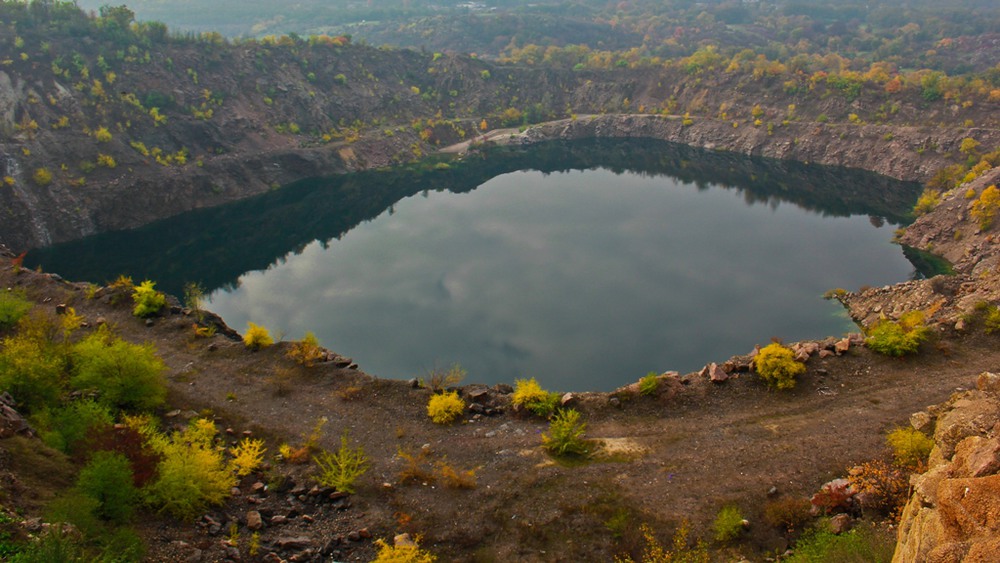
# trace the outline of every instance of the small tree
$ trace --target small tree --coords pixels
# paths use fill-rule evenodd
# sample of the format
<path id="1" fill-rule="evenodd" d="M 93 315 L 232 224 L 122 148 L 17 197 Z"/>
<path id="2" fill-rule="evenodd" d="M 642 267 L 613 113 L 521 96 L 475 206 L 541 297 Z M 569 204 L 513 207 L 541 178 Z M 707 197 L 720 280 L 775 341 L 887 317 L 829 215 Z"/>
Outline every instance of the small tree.
<path id="1" fill-rule="evenodd" d="M 100 518 L 119 524 L 127 522 L 131 517 L 138 498 L 138 492 L 133 483 L 133 477 L 129 460 L 119 453 L 104 451 L 96 452 L 81 471 L 76 486 L 79 491 L 98 502 L 96 513 Z"/>
<path id="2" fill-rule="evenodd" d="M 133 315 L 141 318 L 148 318 L 160 312 L 166 303 L 166 296 L 161 292 L 154 289 L 155 282 L 149 280 L 145 280 L 138 286 L 134 286 L 132 297 L 135 304 L 133 311 Z"/>
<path id="3" fill-rule="evenodd" d="M 985 230 L 990 227 L 997 212 L 1000 208 L 1000 190 L 995 185 L 991 185 L 984 190 L 977 201 L 973 203 L 970 213 L 971 217 L 977 221 L 981 230 Z"/>
<path id="4" fill-rule="evenodd" d="M 149 503 L 179 518 L 190 520 L 201 514 L 208 506 L 219 504 L 226 499 L 236 482 L 236 477 L 227 468 L 221 451 L 214 446 L 214 439 L 217 431 L 213 422 L 203 419 L 198 419 L 190 424 L 184 431 L 176 432 L 167 439 L 158 435 L 152 439 L 164 459 L 160 462 L 157 480 L 146 488 L 146 495 Z"/>
<path id="5" fill-rule="evenodd" d="M 341 446 L 336 452 L 322 451 L 313 458 L 320 470 L 320 474 L 314 478 L 320 485 L 333 487 L 337 490 L 348 493 L 355 493 L 355 481 L 368 470 L 368 460 L 362 447 L 350 448 L 346 432 L 341 438 Z"/>
<path id="6" fill-rule="evenodd" d="M 588 453 L 589 449 L 587 444 L 583 437 L 585 433 L 586 424 L 580 421 L 581 413 L 573 409 L 560 409 L 550 423 L 549 432 L 541 434 L 543 446 L 551 453 L 555 455 L 584 455 Z"/>

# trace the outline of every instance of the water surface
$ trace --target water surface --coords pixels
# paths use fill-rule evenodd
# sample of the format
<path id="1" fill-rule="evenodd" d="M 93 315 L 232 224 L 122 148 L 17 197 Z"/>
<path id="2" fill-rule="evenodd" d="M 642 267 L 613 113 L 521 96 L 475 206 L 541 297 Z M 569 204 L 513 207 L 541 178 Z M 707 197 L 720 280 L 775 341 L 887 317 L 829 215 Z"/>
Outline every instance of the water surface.
<path id="1" fill-rule="evenodd" d="M 918 275 L 899 247 L 890 244 L 891 232 L 915 197 L 915 187 L 869 174 L 699 151 L 665 143 L 627 141 L 546 145 L 531 152 L 502 151 L 482 162 L 459 164 L 447 170 L 394 171 L 308 182 L 225 208 L 197 212 L 141 230 L 41 252 L 33 258 L 68 277 L 103 280 L 121 273 L 159 280 L 161 287 L 177 292 L 184 281 L 200 281 L 211 290 L 211 307 L 239 331 L 251 320 L 291 339 L 313 330 L 325 346 L 354 358 L 364 370 L 382 377 L 407 378 L 458 362 L 469 371 L 468 381 L 495 383 L 531 376 L 554 389 L 608 390 L 635 380 L 649 371 L 693 370 L 777 338 L 791 340 L 825 337 L 856 329 L 837 305 L 820 298 L 828 288 L 891 284 Z M 120 249 L 101 275 L 71 270 L 101 249 Z"/>

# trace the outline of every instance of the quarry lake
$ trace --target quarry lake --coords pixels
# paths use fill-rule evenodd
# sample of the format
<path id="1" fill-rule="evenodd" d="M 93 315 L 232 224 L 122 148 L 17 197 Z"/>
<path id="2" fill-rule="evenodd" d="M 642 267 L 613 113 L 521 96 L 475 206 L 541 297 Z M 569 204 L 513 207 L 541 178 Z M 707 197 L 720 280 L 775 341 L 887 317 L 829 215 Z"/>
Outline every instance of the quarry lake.
<path id="1" fill-rule="evenodd" d="M 226 207 L 194 212 L 133 231 L 107 234 L 30 253 L 26 262 L 71 279 L 105 282 L 123 274 L 157 281 L 157 288 L 180 295 L 185 282 L 201 283 L 210 297 L 207 306 L 242 333 L 250 320 L 291 341 L 313 331 L 323 345 L 353 359 L 367 372 L 385 378 L 424 377 L 429 370 L 459 363 L 468 371 L 466 382 L 498 383 L 531 376 L 554 390 L 611 390 L 653 371 L 692 371 L 778 338 L 787 342 L 857 331 L 838 304 L 821 298 L 828 289 L 890 284 L 921 275 L 891 238 L 916 198 L 919 187 L 866 173 L 698 150 L 666 143 L 634 140 L 549 143 L 524 149 L 500 149 L 454 162 L 305 181 Z"/>

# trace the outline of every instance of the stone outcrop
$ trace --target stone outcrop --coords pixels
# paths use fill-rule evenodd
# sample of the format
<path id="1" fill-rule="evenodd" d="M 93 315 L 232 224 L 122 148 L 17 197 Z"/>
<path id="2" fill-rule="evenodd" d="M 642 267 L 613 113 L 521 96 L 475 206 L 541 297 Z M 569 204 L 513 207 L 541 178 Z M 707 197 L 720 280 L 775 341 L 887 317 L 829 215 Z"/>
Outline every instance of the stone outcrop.
<path id="1" fill-rule="evenodd" d="M 912 477 L 913 493 L 904 510 L 900 524 L 894 563 L 953 562 L 980 562 L 995 561 L 996 554 L 1000 552 L 1000 423 L 1000 375 L 985 372 L 979 376 L 976 390 L 958 393 L 943 405 L 931 408 L 927 414 L 935 423 L 934 437 L 935 443 L 925 474 Z M 915 420 L 923 426 L 926 421 L 926 416 L 915 416 Z"/>

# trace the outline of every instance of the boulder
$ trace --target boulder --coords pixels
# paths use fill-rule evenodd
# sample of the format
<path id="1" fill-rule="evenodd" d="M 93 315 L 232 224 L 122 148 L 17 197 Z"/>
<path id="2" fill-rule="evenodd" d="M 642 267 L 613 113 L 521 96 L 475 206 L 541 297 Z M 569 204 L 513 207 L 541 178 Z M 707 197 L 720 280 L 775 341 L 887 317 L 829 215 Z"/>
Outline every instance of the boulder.
<path id="1" fill-rule="evenodd" d="M 1000 441 L 997 437 L 987 438 L 979 436 L 970 436 L 960 442 L 955 449 L 955 454 L 952 465 L 952 475 L 966 477 L 982 477 L 995 474 L 1000 470 Z"/>
<path id="2" fill-rule="evenodd" d="M 970 435 L 986 435 L 1000 420 L 1000 402 L 987 396 L 977 397 L 971 395 L 959 398 L 952 404 L 952 408 L 938 417 L 934 437 L 937 447 L 935 453 L 945 460 L 949 460 L 954 454 L 956 445 Z"/>
<path id="3" fill-rule="evenodd" d="M 408 533 L 404 533 L 395 535 L 394 540 L 394 547 L 411 547 L 416 548 L 417 546 L 416 542 L 414 541 Z"/>
<path id="4" fill-rule="evenodd" d="M 705 367 L 708 373 L 708 378 L 714 383 L 722 383 L 729 379 L 729 375 L 721 368 L 714 362 Z"/>
<path id="5" fill-rule="evenodd" d="M 253 531 L 260 530 L 263 526 L 263 520 L 261 515 L 259 511 L 255 510 L 252 510 L 247 513 L 246 522 L 247 528 Z"/>
<path id="6" fill-rule="evenodd" d="M 15 408 L 15 402 L 12 396 L 5 392 L 0 395 L 0 439 L 4 439 L 19 434 L 27 436 L 34 436 L 34 431 L 23 417 L 19 413 Z"/>
<path id="7" fill-rule="evenodd" d="M 977 389 L 984 392 L 996 394 L 1000 394 L 1000 374 L 988 372 L 982 372 L 977 378 Z"/>
<path id="8" fill-rule="evenodd" d="M 834 344 L 834 350 L 837 355 L 840 355 L 847 352 L 850 348 L 851 342 L 849 338 L 845 337 Z"/>
<path id="9" fill-rule="evenodd" d="M 488 388 L 484 387 L 477 387 L 472 389 L 467 392 L 468 399 L 473 403 L 477 403 L 482 405 L 486 403 L 489 399 L 489 392 Z"/>
<path id="10" fill-rule="evenodd" d="M 839 535 L 848 531 L 852 528 L 854 523 L 853 519 L 850 515 L 843 513 L 834 516 L 830 519 L 829 524 L 830 531 L 834 534 Z"/>
<path id="11" fill-rule="evenodd" d="M 275 541 L 275 545 L 282 550 L 287 550 L 298 551 L 309 548 L 313 545 L 313 541 L 309 538 L 304 536 L 297 536 L 295 537 L 285 537 L 279 538 Z"/>
<path id="12" fill-rule="evenodd" d="M 924 411 L 920 411 L 910 415 L 909 422 L 914 429 L 925 434 L 931 434 L 933 430 L 934 420 L 928 412 Z"/>

